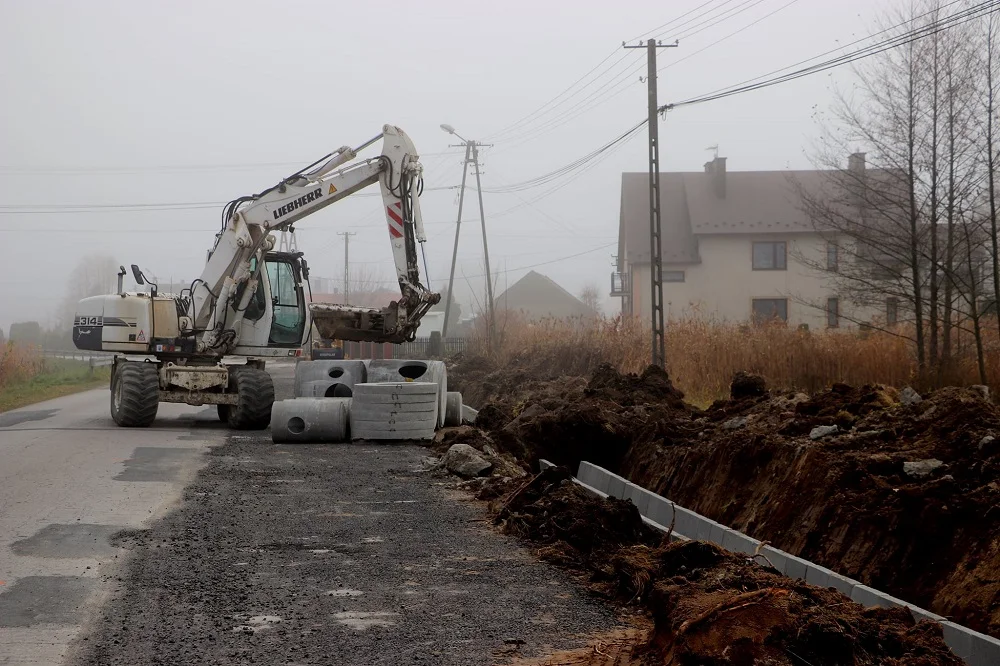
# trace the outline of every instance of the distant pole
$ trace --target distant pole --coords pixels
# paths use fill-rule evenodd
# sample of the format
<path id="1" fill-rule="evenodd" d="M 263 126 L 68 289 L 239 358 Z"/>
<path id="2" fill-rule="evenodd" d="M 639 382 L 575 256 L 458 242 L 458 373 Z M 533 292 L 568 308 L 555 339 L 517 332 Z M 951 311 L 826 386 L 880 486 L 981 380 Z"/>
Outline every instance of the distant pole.
<path id="1" fill-rule="evenodd" d="M 478 148 L 479 144 L 472 142 L 472 153 L 475 168 L 482 234 L 486 275 L 487 295 L 488 299 L 487 314 L 492 336 L 493 320 L 493 308 L 494 310 L 492 275 L 490 266 L 486 227 L 484 208 L 480 176 L 480 165 L 478 159 Z"/>
<path id="2" fill-rule="evenodd" d="M 351 236 L 356 235 L 356 232 L 337 232 L 344 237 L 345 245 L 345 256 L 344 279 L 344 305 L 349 305 L 349 240 Z"/>
<path id="3" fill-rule="evenodd" d="M 662 250 L 659 167 L 658 121 L 656 51 L 657 47 L 677 47 L 677 43 L 664 45 L 650 38 L 645 45 L 623 45 L 624 48 L 647 48 L 648 70 L 647 74 L 648 92 L 649 171 L 650 193 L 650 268 L 651 280 L 652 364 L 665 369 L 665 339 L 662 279 Z"/>
<path id="4" fill-rule="evenodd" d="M 453 253 L 449 277 L 447 298 L 445 308 L 445 316 L 442 331 L 442 338 L 446 338 L 450 317 L 450 311 L 453 298 L 453 288 L 457 257 L 457 253 L 459 242 L 459 235 L 462 216 L 467 175 L 467 169 L 470 157 L 471 146 L 470 142 L 465 142 L 465 155 L 463 163 L 463 171 L 461 183 Z"/>

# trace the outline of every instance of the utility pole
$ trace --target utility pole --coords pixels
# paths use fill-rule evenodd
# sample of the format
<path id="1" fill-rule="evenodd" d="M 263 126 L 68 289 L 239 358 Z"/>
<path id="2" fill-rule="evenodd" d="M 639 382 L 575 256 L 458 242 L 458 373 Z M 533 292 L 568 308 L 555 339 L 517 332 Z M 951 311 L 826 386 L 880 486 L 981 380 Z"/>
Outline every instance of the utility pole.
<path id="1" fill-rule="evenodd" d="M 478 159 L 478 148 L 480 144 L 472 142 L 472 153 L 475 168 L 482 234 L 488 303 L 487 310 L 487 315 L 491 332 L 493 327 L 493 311 L 494 307 L 493 286 L 493 278 L 490 267 L 486 228 L 485 216 L 484 209 L 480 176 L 480 165 Z"/>
<path id="2" fill-rule="evenodd" d="M 460 225 L 461 225 L 468 166 L 470 157 L 471 144 L 466 141 L 465 148 L 465 156 L 463 162 L 463 170 L 460 191 L 455 236 L 448 288 L 447 299 L 445 307 L 445 317 L 442 329 L 442 338 L 446 338 L 450 317 L 451 304 L 453 299 L 453 287 L 459 240 Z"/>
<path id="3" fill-rule="evenodd" d="M 481 171 L 478 156 L 478 148 L 491 146 L 475 141 L 466 139 L 457 133 L 452 126 L 442 123 L 441 128 L 446 132 L 459 138 L 463 142 L 449 147 L 465 147 L 462 181 L 459 200 L 459 208 L 456 226 L 455 240 L 448 289 L 448 298 L 445 309 L 445 320 L 442 332 L 442 337 L 446 336 L 452 298 L 455 268 L 457 260 L 457 253 L 468 166 L 471 160 L 475 168 L 475 172 L 482 233 L 486 279 L 487 305 L 486 310 L 491 342 L 494 324 L 493 309 L 494 309 L 492 275 L 490 267 L 486 227 L 484 208 L 481 184 Z"/>
<path id="4" fill-rule="evenodd" d="M 337 232 L 344 237 L 345 243 L 345 256 L 344 279 L 344 305 L 349 305 L 349 240 L 351 236 L 356 235 L 356 232 Z"/>
<path id="5" fill-rule="evenodd" d="M 665 369 L 665 337 L 663 303 L 660 189 L 659 176 L 659 161 L 657 85 L 656 50 L 662 47 L 677 47 L 677 43 L 664 45 L 650 38 L 646 44 L 626 45 L 623 41 L 623 48 L 647 48 L 648 68 L 647 78 L 648 88 L 649 175 L 650 189 L 650 263 L 651 285 L 652 351 L 652 364 Z"/>

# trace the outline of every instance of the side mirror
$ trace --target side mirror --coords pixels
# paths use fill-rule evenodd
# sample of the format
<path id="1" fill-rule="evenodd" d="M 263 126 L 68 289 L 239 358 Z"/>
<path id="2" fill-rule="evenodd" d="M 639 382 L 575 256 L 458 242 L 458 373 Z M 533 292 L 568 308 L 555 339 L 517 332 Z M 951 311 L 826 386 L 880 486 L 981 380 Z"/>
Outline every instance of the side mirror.
<path id="1" fill-rule="evenodd" d="M 143 275 L 137 264 L 132 264 L 131 269 L 134 279 L 137 284 L 141 285 L 145 284 L 145 280 Z"/>

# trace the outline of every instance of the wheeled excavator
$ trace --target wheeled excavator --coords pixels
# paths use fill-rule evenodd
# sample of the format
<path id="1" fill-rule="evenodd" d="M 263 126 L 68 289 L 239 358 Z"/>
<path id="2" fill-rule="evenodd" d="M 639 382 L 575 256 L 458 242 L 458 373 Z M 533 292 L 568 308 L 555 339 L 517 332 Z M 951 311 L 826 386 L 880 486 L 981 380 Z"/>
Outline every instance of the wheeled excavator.
<path id="1" fill-rule="evenodd" d="M 149 286 L 149 292 L 123 292 L 124 266 L 118 274 L 118 293 L 80 300 L 73 327 L 73 340 L 78 349 L 116 352 L 111 375 L 111 415 L 119 427 L 143 427 L 153 423 L 160 401 L 199 405 L 216 404 L 220 418 L 236 429 L 266 429 L 275 393 L 270 375 L 265 370 L 266 358 L 298 357 L 313 325 L 325 339 L 397 343 L 414 339 L 421 318 L 441 297 L 421 284 L 416 245 L 426 241 L 419 205 L 423 170 L 412 141 L 400 128 L 386 124 L 380 134 L 356 148 L 344 146 L 256 195 L 237 198 L 224 207 L 222 223 L 201 275 L 179 294 L 161 294 L 136 264 L 131 267 L 136 284 Z M 296 221 L 378 182 L 402 298 L 381 309 L 309 302 L 308 265 L 300 252 L 276 252 L 274 232 L 289 229 Z M 382 139 L 381 155 L 358 160 L 358 153 Z"/>

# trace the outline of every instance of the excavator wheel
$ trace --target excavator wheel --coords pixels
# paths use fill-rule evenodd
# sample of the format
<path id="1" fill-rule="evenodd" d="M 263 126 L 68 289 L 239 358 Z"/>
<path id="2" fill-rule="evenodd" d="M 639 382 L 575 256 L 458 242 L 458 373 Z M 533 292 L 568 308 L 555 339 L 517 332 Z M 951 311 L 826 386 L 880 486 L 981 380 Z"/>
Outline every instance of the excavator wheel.
<path id="1" fill-rule="evenodd" d="M 111 415 L 117 425 L 123 427 L 147 427 L 153 423 L 157 412 L 159 400 L 159 384 L 156 364 L 151 363 L 126 361 L 119 364 L 115 370 L 111 388 Z"/>
<path id="2" fill-rule="evenodd" d="M 230 428 L 242 430 L 257 430 L 266 428 L 270 425 L 271 410 L 274 400 L 274 392 L 272 379 L 266 371 L 248 367 L 230 368 L 230 376 L 229 389 L 238 395 L 238 404 L 227 406 L 229 410 L 222 410 L 220 405 L 220 419 L 223 411 L 227 411 L 227 421 Z"/>
<path id="3" fill-rule="evenodd" d="M 220 404 L 216 406 L 219 420 L 223 422 L 228 422 L 230 410 L 231 405 L 225 404 Z"/>

